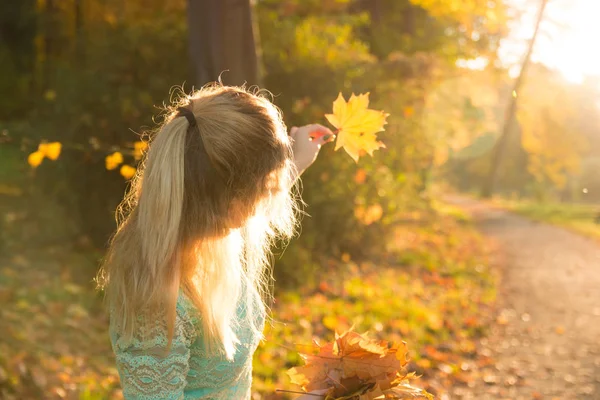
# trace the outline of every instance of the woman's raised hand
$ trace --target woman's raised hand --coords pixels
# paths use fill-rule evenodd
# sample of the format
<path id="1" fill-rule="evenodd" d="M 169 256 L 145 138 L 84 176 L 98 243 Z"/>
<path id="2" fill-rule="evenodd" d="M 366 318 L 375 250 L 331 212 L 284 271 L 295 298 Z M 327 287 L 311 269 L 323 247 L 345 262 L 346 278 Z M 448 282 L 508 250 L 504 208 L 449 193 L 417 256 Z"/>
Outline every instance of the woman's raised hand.
<path id="1" fill-rule="evenodd" d="M 295 163 L 299 174 L 300 174 L 305 170 L 315 161 L 320 149 L 322 145 L 335 139 L 334 133 L 327 127 L 317 124 L 313 124 L 300 127 L 292 127 L 290 131 L 290 138 L 291 136 Z"/>

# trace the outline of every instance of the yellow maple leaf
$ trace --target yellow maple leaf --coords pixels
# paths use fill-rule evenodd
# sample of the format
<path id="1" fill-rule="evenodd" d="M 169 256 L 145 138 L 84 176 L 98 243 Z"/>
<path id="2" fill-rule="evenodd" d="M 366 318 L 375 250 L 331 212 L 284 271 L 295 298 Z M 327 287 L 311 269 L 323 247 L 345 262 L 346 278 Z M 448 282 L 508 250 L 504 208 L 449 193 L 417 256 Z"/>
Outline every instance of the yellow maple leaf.
<path id="1" fill-rule="evenodd" d="M 135 174 L 136 170 L 137 169 L 133 167 L 125 164 L 126 165 L 121 166 L 120 170 L 120 174 L 126 179 L 131 179 Z"/>
<path id="2" fill-rule="evenodd" d="M 363 151 L 372 156 L 374 150 L 385 147 L 383 143 L 377 141 L 376 133 L 384 130 L 384 125 L 389 114 L 379 111 L 368 109 L 369 101 L 369 93 L 357 95 L 352 94 L 347 103 L 340 92 L 333 104 L 333 114 L 327 114 L 326 118 L 333 126 L 337 128 L 337 138 L 335 150 L 343 147 L 348 154 L 357 162 L 360 156 Z"/>
<path id="3" fill-rule="evenodd" d="M 63 145 L 59 142 L 53 142 L 49 143 L 40 143 L 38 149 L 38 151 L 44 154 L 44 156 L 52 160 L 57 160 L 61 152 L 62 146 Z"/>
<path id="4" fill-rule="evenodd" d="M 106 156 L 105 161 L 105 165 L 107 170 L 113 170 L 117 168 L 122 162 L 123 164 L 123 157 L 121 153 L 119 152 L 115 152 L 110 155 Z"/>
<path id="5" fill-rule="evenodd" d="M 29 165 L 33 168 L 35 168 L 39 166 L 44 158 L 44 153 L 43 153 L 38 150 L 39 151 L 34 152 L 29 155 L 27 160 Z"/>

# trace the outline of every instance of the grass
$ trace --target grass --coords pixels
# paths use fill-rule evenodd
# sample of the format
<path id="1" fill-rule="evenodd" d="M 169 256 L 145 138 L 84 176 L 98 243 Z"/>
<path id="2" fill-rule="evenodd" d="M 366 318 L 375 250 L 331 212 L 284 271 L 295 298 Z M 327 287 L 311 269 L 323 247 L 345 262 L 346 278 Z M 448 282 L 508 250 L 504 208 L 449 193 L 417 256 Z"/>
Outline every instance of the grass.
<path id="1" fill-rule="evenodd" d="M 526 201 L 517 201 L 495 200 L 495 204 L 537 221 L 548 223 L 566 228 L 592 238 L 600 239 L 600 222 L 595 222 L 600 215 L 600 206 L 596 205 L 578 204 L 550 203 L 538 203 Z"/>

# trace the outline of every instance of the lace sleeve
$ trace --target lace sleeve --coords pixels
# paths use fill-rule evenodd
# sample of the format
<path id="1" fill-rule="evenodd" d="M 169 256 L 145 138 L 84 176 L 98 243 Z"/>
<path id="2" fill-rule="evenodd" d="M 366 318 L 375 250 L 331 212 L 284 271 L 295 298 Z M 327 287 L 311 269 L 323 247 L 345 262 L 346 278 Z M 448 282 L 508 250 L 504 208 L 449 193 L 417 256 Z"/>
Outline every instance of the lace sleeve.
<path id="1" fill-rule="evenodd" d="M 176 400 L 183 399 L 187 376 L 189 369 L 190 348 L 194 334 L 194 328 L 188 317 L 178 307 L 174 335 L 171 347 L 167 353 L 165 349 L 167 344 L 166 325 L 163 321 L 158 321 L 140 329 L 131 341 L 126 343 L 116 334 L 111 334 L 112 341 L 124 396 L 125 400 L 155 400 L 159 399 Z"/>

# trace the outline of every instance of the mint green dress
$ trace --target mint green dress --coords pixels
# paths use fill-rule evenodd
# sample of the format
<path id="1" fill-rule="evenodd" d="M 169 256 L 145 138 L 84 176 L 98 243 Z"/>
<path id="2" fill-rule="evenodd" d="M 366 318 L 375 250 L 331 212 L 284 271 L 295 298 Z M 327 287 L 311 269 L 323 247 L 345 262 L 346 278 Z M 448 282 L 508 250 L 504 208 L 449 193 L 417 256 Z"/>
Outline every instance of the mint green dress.
<path id="1" fill-rule="evenodd" d="M 238 313 L 241 322 L 235 331 L 240 341 L 233 361 L 229 361 L 221 356 L 208 356 L 204 348 L 202 333 L 201 317 L 195 307 L 181 291 L 177 303 L 177 311 L 173 342 L 169 353 L 165 355 L 163 349 L 168 345 L 164 322 L 158 322 L 126 344 L 111 326 L 111 340 L 121 381 L 124 396 L 126 400 L 163 400 L 188 399 L 233 400 L 250 398 L 252 377 L 252 357 L 261 339 L 251 327 L 251 323 L 263 330 L 264 324 L 264 307 L 258 317 L 250 319 L 246 312 L 246 307 L 243 302 L 239 302 Z"/>

